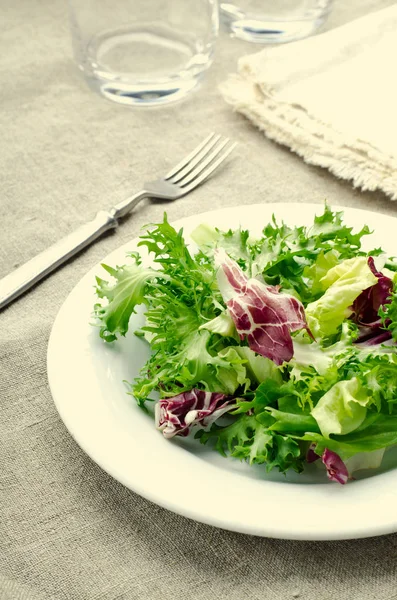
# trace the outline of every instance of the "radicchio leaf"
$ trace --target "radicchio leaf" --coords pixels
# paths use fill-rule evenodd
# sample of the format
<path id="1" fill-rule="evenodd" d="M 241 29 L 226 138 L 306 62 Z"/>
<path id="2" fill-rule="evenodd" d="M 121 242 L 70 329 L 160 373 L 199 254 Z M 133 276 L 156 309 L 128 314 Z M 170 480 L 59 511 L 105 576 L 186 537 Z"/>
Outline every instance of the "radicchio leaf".
<path id="1" fill-rule="evenodd" d="M 391 339 L 391 332 L 384 329 L 379 313 L 380 308 L 389 303 L 393 288 L 393 283 L 391 279 L 380 272 L 376 269 L 373 257 L 368 257 L 368 265 L 371 271 L 378 279 L 376 284 L 366 289 L 357 297 L 352 306 L 353 313 L 352 319 L 359 327 L 359 335 L 355 343 L 362 343 L 366 345 L 374 345 L 379 344 Z"/>
<path id="2" fill-rule="evenodd" d="M 306 454 L 306 460 L 309 464 L 314 462 L 318 460 L 320 457 L 315 451 L 315 449 L 317 445 L 316 443 L 312 443 L 309 447 Z"/>
<path id="3" fill-rule="evenodd" d="M 311 334 L 306 322 L 304 308 L 301 302 L 291 295 L 280 293 L 278 286 L 267 286 L 256 279 L 248 279 L 237 263 L 230 258 L 223 250 L 218 249 L 215 253 L 215 263 L 218 268 L 217 275 L 220 290 L 241 339 L 246 338 L 251 349 L 259 354 L 272 360 L 275 364 L 280 365 L 285 361 L 289 361 L 293 356 L 293 345 L 290 333 L 304 328 Z"/>
<path id="4" fill-rule="evenodd" d="M 327 473 L 329 480 L 337 482 L 341 484 L 346 484 L 349 478 L 349 474 L 346 466 L 338 454 L 326 448 L 323 453 L 321 459 L 327 469 Z"/>
<path id="5" fill-rule="evenodd" d="M 192 426 L 199 423 L 204 426 L 210 425 L 225 413 L 236 406 L 232 399 L 224 394 L 216 392 L 208 392 L 194 388 L 190 391 L 184 392 L 173 397 L 169 398 L 160 399 L 155 407 L 155 419 L 157 428 L 161 430 L 166 438 L 170 438 L 176 435 L 187 436 Z"/>

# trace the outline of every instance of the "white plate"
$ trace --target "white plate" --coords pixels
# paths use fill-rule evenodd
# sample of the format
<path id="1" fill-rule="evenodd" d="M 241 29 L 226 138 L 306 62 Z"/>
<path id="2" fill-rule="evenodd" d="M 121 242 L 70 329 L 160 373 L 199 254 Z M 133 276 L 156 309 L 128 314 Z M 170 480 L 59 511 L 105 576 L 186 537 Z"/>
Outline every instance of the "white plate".
<path id="1" fill-rule="evenodd" d="M 48 349 L 48 377 L 55 404 L 63 421 L 78 444 L 97 464 L 127 487 L 161 506 L 193 519 L 229 530 L 270 537 L 311 540 L 341 539 L 371 536 L 397 531 L 397 479 L 392 460 L 375 475 L 351 482 L 345 486 L 326 482 L 325 473 L 314 468 L 304 475 L 265 474 L 262 466 L 254 468 L 233 459 L 225 459 L 212 450 L 193 441 L 177 440 L 167 441 L 155 428 L 152 419 L 138 408 L 133 398 L 127 395 L 124 380 L 132 381 L 148 356 L 148 349 L 144 341 L 133 335 L 134 329 L 141 324 L 141 315 L 133 316 L 127 337 L 114 344 L 106 344 L 98 337 L 98 330 L 90 325 L 94 296 L 95 275 L 104 275 L 98 264 L 78 284 L 64 303 L 53 326 Z M 184 228 L 186 236 L 200 223 L 207 222 L 225 230 L 240 225 L 258 234 L 273 214 L 292 225 L 311 224 L 314 214 L 322 213 L 322 206 L 302 204 L 262 204 L 220 210 L 180 220 L 174 224 Z M 346 223 L 357 228 L 367 224 L 376 231 L 366 242 L 368 249 L 381 245 L 391 256 L 395 252 L 396 220 L 388 216 L 354 209 L 344 209 Z M 136 248 L 136 239 L 105 258 L 103 262 L 113 265 L 124 265 L 126 252 Z"/>

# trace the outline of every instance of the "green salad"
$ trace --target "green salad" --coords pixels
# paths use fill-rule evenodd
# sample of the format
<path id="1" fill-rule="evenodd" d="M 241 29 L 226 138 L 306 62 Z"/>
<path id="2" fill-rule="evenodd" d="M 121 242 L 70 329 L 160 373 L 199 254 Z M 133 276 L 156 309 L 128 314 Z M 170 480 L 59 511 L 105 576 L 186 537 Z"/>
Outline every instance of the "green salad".
<path id="1" fill-rule="evenodd" d="M 139 305 L 144 305 L 145 323 L 135 334 L 146 339 L 152 354 L 128 390 L 142 408 L 153 402 L 155 425 L 164 437 L 193 436 L 222 454 L 270 469 L 303 471 L 306 464 L 318 460 L 330 480 L 345 484 L 355 470 L 380 466 L 385 449 L 397 443 L 397 263 L 377 247 L 366 253 L 362 248 L 362 238 L 370 234 L 368 226 L 357 232 L 343 222 L 343 212 L 333 212 L 327 205 L 311 226 L 290 227 L 273 219 L 256 238 L 243 229 L 225 231 L 203 224 L 191 234 L 195 249 L 190 251 L 182 231 L 175 231 L 164 215 L 164 222 L 146 227 L 139 243 L 153 258 L 152 266 L 145 265 L 139 252 L 130 252 L 127 264 L 115 268 L 103 265 L 111 281 L 97 277 L 95 316 L 101 338 L 111 344 L 127 333 L 131 316 Z"/>

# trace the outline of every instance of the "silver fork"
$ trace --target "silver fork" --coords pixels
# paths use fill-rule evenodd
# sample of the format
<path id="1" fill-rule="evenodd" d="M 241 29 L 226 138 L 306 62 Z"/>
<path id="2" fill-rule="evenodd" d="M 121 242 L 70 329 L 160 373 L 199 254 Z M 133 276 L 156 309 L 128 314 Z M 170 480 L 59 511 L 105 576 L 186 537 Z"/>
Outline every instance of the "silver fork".
<path id="1" fill-rule="evenodd" d="M 122 201 L 107 211 L 99 211 L 94 220 L 84 225 L 69 235 L 9 274 L 0 281 L 0 310 L 6 306 L 78 252 L 92 243 L 108 230 L 117 228 L 119 219 L 124 217 L 145 198 L 154 198 L 166 200 L 175 200 L 189 193 L 206 180 L 223 162 L 232 151 L 236 145 L 228 139 L 212 133 L 163 178 L 144 184 L 144 189 L 136 194 Z"/>

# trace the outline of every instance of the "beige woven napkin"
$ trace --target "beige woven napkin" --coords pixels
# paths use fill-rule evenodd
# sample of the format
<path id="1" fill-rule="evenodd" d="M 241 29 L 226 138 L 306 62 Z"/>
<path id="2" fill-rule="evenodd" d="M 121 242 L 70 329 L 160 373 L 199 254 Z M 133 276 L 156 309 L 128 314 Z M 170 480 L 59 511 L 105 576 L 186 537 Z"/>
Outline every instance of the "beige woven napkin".
<path id="1" fill-rule="evenodd" d="M 287 146 L 304 158 L 306 162 L 328 168 L 336 176 L 351 180 L 355 186 L 367 190 L 381 189 L 393 200 L 397 200 L 397 3 L 388 8 L 371 14 L 323 34 L 283 46 L 268 47 L 258 53 L 241 58 L 238 65 L 238 74 L 230 77 L 221 87 L 221 92 L 228 103 L 247 117 L 264 132 L 267 137 Z"/>

